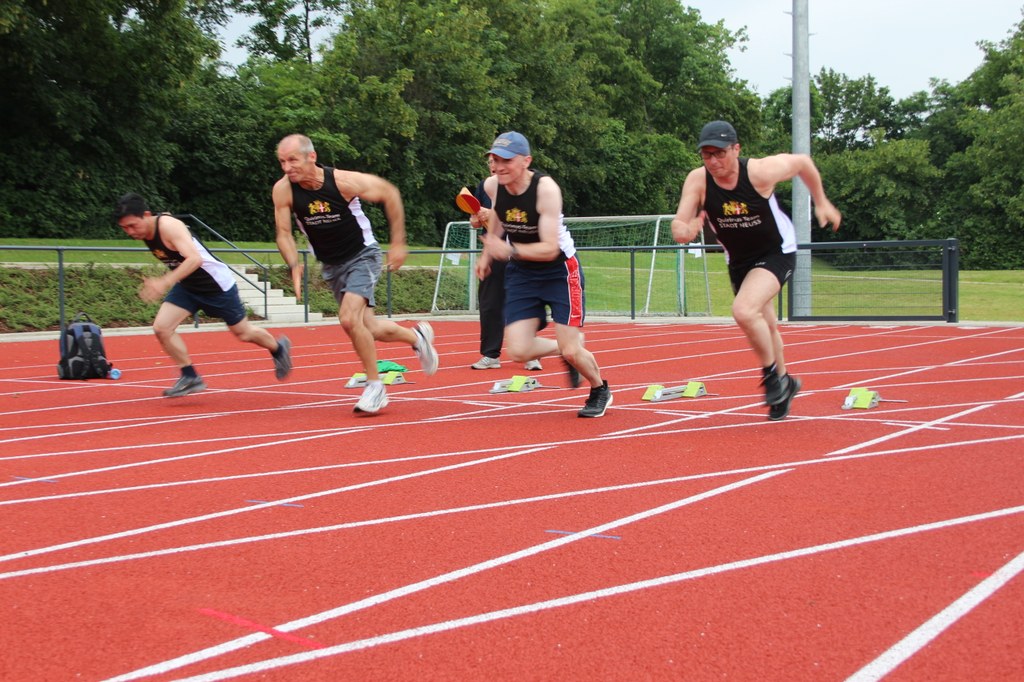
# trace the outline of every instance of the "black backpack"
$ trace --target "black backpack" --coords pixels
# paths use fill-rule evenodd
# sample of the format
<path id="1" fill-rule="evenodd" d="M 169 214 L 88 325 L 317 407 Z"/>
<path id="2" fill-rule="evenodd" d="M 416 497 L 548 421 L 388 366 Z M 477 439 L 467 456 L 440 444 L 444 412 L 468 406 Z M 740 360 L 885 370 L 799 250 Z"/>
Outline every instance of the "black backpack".
<path id="1" fill-rule="evenodd" d="M 63 379 L 77 379 L 106 378 L 112 367 L 106 357 L 102 339 L 102 330 L 83 312 L 79 312 L 61 332 L 60 339 L 61 358 L 57 366 L 58 378 Z"/>

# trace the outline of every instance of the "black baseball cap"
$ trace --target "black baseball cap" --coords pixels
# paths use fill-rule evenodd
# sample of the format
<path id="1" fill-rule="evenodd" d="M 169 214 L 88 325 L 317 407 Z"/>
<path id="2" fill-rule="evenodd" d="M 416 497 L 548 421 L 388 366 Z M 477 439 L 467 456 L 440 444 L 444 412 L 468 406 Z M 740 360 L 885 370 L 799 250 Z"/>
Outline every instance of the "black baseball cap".
<path id="1" fill-rule="evenodd" d="M 712 121 L 704 126 L 701 131 L 699 139 L 698 150 L 706 146 L 710 146 L 720 148 L 725 148 L 738 143 L 738 137 L 736 131 L 730 123 L 723 121 Z"/>

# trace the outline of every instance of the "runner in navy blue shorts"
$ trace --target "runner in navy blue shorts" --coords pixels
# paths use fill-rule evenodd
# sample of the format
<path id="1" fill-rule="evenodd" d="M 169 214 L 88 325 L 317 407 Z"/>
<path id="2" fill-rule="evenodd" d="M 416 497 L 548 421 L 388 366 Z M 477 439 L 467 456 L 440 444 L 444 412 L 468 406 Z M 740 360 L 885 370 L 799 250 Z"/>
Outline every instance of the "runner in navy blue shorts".
<path id="1" fill-rule="evenodd" d="M 163 276 L 146 278 L 139 292 L 140 297 L 149 303 L 163 300 L 153 324 L 154 332 L 165 351 L 180 368 L 181 375 L 175 384 L 163 392 L 166 397 L 180 397 L 205 390 L 206 384 L 194 367 L 183 339 L 177 331 L 178 326 L 189 316 L 201 310 L 209 316 L 223 319 L 232 333 L 241 341 L 255 344 L 270 351 L 273 360 L 277 379 L 282 380 L 291 372 L 290 342 L 287 337 L 275 338 L 267 331 L 250 323 L 230 269 L 208 251 L 183 222 L 167 214 L 154 215 L 140 194 L 130 193 L 119 198 L 113 217 L 129 237 L 143 241 L 155 256 L 169 268 Z"/>
<path id="2" fill-rule="evenodd" d="M 494 174 L 485 180 L 484 189 L 494 208 L 481 210 L 476 216 L 487 225 L 483 252 L 477 263 L 477 277 L 482 278 L 489 274 L 492 262 L 507 261 L 505 280 L 505 346 L 513 361 L 526 362 L 545 356 L 560 355 L 568 365 L 571 385 L 578 386 L 581 376 L 590 383 L 591 389 L 585 405 L 578 413 L 578 417 L 601 417 L 612 403 L 612 394 L 593 355 L 584 347 L 582 329 L 585 316 L 584 278 L 571 235 L 563 222 L 561 189 L 551 177 L 530 169 L 532 158 L 528 141 L 519 132 L 508 132 L 497 137 L 488 153 Z M 555 324 L 555 340 L 536 336 L 547 325 L 547 308 Z"/>

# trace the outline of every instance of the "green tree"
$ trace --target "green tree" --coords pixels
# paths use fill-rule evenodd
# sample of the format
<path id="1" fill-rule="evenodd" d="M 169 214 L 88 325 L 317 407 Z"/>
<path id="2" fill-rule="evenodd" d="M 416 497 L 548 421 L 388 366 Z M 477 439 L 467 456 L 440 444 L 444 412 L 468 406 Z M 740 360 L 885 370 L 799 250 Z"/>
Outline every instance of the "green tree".
<path id="1" fill-rule="evenodd" d="M 921 135 L 942 149 L 936 158 L 943 166 L 945 181 L 941 192 L 935 193 L 935 210 L 940 222 L 961 242 L 963 267 L 986 269 L 1024 268 L 1024 155 L 1019 145 L 1012 142 L 1024 136 L 1024 21 L 1020 21 L 1001 43 L 980 43 L 985 55 L 982 64 L 963 82 L 954 86 L 943 84 L 936 90 L 936 108 Z"/>
<path id="2" fill-rule="evenodd" d="M 934 207 L 929 200 L 941 186 L 942 172 L 931 164 L 927 143 L 919 140 L 902 140 L 882 141 L 879 134 L 870 146 L 835 154 L 817 156 L 816 160 L 830 198 L 844 215 L 840 232 L 816 231 L 815 238 L 821 240 L 858 241 L 925 238 L 929 236 L 939 238 L 955 236 L 949 233 L 941 234 L 934 220 Z"/>
<path id="3" fill-rule="evenodd" d="M 217 55 L 218 48 L 186 14 L 186 0 L 117 2 L 113 0 L 79 0 L 75 2 L 32 2 L 16 0 L 0 14 L 0 76 L 6 92 L 0 103 L 0 125 L 6 137 L 0 163 L 0 236 L 24 236 L 26 228 L 41 237 L 106 235 L 112 230 L 108 212 L 117 195 L 131 188 L 159 199 L 165 195 L 175 150 L 165 137 L 178 105 L 182 84 L 188 82 L 204 58 Z"/>
<path id="4" fill-rule="evenodd" d="M 173 191 L 173 204 L 161 207 L 179 213 L 192 213 L 219 232 L 233 240 L 270 240 L 273 236 L 273 214 L 269 188 L 280 175 L 274 156 L 273 142 L 268 132 L 273 127 L 259 94 L 263 90 L 254 86 L 251 71 L 235 76 L 222 76 L 215 63 L 207 63 L 197 77 L 184 86 L 177 112 L 167 131 L 167 141 L 176 149 L 168 181 Z"/>
<path id="5" fill-rule="evenodd" d="M 742 138 L 755 143 L 760 133 L 760 100 L 744 81 L 737 80 L 727 58 L 727 50 L 747 41 L 745 29 L 731 33 L 721 21 L 713 25 L 702 22 L 699 11 L 685 7 L 675 0 L 620 0 L 615 14 L 618 30 L 630 43 L 630 52 L 658 84 L 658 90 L 631 105 L 644 109 L 649 131 L 670 135 L 692 143 L 705 123 L 717 119 L 730 120 Z"/>
<path id="6" fill-rule="evenodd" d="M 316 31 L 332 26 L 345 4 L 342 0 L 228 0 L 232 9 L 242 15 L 258 18 L 246 35 L 237 41 L 238 46 L 246 48 L 251 56 L 268 58 L 279 61 L 301 59 L 311 64 L 314 59 L 313 35 Z"/>

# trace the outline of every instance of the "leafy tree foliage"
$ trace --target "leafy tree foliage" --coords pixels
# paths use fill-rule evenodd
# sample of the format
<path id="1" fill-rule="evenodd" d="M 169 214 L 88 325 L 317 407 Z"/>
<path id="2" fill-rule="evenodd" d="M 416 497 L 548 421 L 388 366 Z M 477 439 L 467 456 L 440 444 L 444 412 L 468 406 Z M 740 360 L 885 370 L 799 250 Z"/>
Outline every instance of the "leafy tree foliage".
<path id="1" fill-rule="evenodd" d="M 79 0 L 63 2 L 16 1 L 4 11 L 0 29 L 0 78 L 6 90 L 0 109 L 0 126 L 7 135 L 0 162 L 0 236 L 24 236 L 27 229 L 39 237 L 96 236 L 110 230 L 109 211 L 116 196 L 130 188 L 160 199 L 166 190 L 174 149 L 165 135 L 178 107 L 182 84 L 190 81 L 203 57 L 216 53 L 217 48 L 185 14 L 185 1 L 135 0 L 127 3 L 110 0 Z"/>
<path id="2" fill-rule="evenodd" d="M 965 81 L 952 89 L 951 99 L 963 115 L 955 117 L 958 146 L 948 157 L 945 167 L 946 184 L 940 196 L 939 209 L 961 241 L 964 266 L 979 268 L 1024 268 L 1024 149 L 1016 142 L 1024 138 L 1024 20 L 1017 25 L 1013 34 L 1000 44 L 983 43 L 985 58 L 983 64 Z"/>
<path id="3" fill-rule="evenodd" d="M 231 8 L 240 14 L 257 18 L 247 34 L 238 41 L 238 46 L 247 48 L 251 55 L 282 61 L 301 59 L 311 64 L 314 58 L 313 34 L 318 30 L 332 25 L 344 5 L 343 0 L 227 0 Z"/>
<path id="4" fill-rule="evenodd" d="M 750 156 L 791 149 L 791 89 L 776 90 L 762 102 L 731 69 L 725 52 L 746 42 L 745 32 L 703 22 L 699 13 L 673 0 L 171 0 L 7 0 L 0 5 L 0 122 L 7 142 L 0 152 L 0 236 L 105 236 L 118 233 L 107 218 L 114 197 L 128 190 L 140 191 L 159 209 L 194 213 L 232 239 L 267 240 L 274 232 L 269 188 L 280 174 L 274 148 L 282 136 L 299 131 L 313 138 L 324 163 L 382 175 L 403 192 L 411 240 L 436 245 L 446 222 L 461 218 L 451 199 L 460 186 L 473 184 L 488 171 L 482 154 L 496 134 L 513 128 L 527 134 L 534 148 L 534 166 L 559 180 L 569 215 L 671 213 L 683 178 L 700 161 L 693 148 L 700 126 L 713 118 L 733 121 Z M 897 101 L 870 76 L 853 79 L 824 68 L 811 84 L 813 151 L 833 199 L 846 216 L 840 240 L 956 236 L 963 242 L 963 263 L 969 267 L 1024 266 L 1024 153 L 1013 142 L 1024 134 L 1024 41 L 1020 24 L 1003 43 L 985 45 L 982 65 L 961 84 L 932 81 L 931 90 Z M 242 43 L 250 58 L 238 69 L 219 62 L 218 28 L 239 15 L 255 21 Z M 328 26 L 335 31 L 317 53 L 312 41 Z M 368 207 L 383 240 L 388 235 L 383 215 Z"/>

